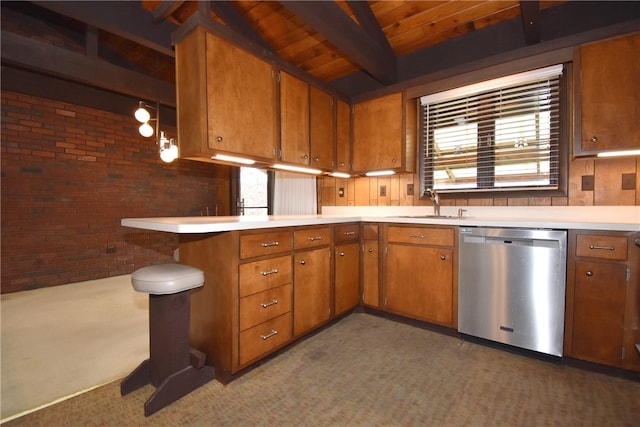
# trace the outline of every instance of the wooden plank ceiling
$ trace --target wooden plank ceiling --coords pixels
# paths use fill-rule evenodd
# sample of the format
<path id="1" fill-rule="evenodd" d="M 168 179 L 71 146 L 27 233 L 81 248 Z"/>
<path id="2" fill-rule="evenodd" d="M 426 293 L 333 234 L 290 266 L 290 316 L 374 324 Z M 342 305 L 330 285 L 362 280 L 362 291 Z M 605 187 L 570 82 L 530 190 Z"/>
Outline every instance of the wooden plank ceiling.
<path id="1" fill-rule="evenodd" d="M 2 2 L 2 70 L 26 70 L 143 99 L 155 99 L 167 106 L 175 106 L 175 65 L 173 43 L 180 34 L 182 24 L 195 18 L 214 31 L 243 45 L 253 47 L 287 69 L 293 69 L 312 82 L 346 99 L 353 99 L 392 85 L 396 87 L 413 78 L 490 57 L 515 51 L 542 52 L 556 40 L 565 38 L 564 47 L 576 42 L 571 36 L 617 25 L 636 26 L 640 15 L 640 2 L 578 1 L 553 0 L 547 1 L 517 0 L 463 1 L 456 0 L 428 1 L 401 0 L 367 1 L 340 0 L 334 1 L 201 1 L 144 0 L 140 1 L 48 1 Z"/>
<path id="2" fill-rule="evenodd" d="M 365 71 L 384 84 L 393 84 L 396 80 L 395 62 L 397 58 L 460 36 L 522 15 L 525 20 L 522 33 L 513 36 L 524 38 L 531 44 L 539 41 L 538 23 L 539 11 L 563 3 L 563 0 L 537 2 L 512 0 L 496 1 L 415 1 L 409 0 L 387 1 L 327 1 L 213 1 L 206 12 L 217 22 L 228 27 L 322 81 L 329 82 L 359 71 Z M 143 7 L 154 14 L 157 20 L 168 20 L 179 25 L 203 7 L 197 2 L 142 0 Z"/>

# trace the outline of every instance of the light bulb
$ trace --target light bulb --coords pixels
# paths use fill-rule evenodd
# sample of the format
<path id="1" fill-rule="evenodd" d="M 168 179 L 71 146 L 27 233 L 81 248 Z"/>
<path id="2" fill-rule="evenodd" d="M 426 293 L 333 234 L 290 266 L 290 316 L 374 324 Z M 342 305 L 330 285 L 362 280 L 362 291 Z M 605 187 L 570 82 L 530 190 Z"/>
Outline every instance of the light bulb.
<path id="1" fill-rule="evenodd" d="M 172 148 L 165 148 L 161 149 L 160 153 L 160 157 L 163 162 L 169 163 L 176 159 L 177 157 L 177 147 L 175 146 L 170 147 Z"/>
<path id="2" fill-rule="evenodd" d="M 137 120 L 141 123 L 145 123 L 149 121 L 150 119 L 150 114 L 144 107 L 140 106 L 135 112 L 134 115 L 136 119 Z"/>
<path id="3" fill-rule="evenodd" d="M 139 128 L 139 132 L 142 136 L 147 137 L 149 137 L 153 135 L 154 133 L 154 129 L 147 123 L 143 123 Z"/>

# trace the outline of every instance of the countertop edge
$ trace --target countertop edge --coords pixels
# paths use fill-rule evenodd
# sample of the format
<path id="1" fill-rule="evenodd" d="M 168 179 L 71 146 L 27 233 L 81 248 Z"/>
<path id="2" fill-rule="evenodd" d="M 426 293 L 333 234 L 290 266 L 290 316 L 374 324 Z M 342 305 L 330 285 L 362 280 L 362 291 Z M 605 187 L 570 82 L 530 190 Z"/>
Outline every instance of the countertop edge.
<path id="1" fill-rule="evenodd" d="M 603 231 L 622 231 L 631 232 L 640 231 L 640 224 L 628 223 L 615 223 L 580 221 L 551 221 L 535 219 L 476 218 L 472 217 L 460 218 L 410 218 L 399 216 L 337 216 L 303 215 L 301 216 L 267 217 L 257 217 L 253 220 L 248 217 L 169 217 L 147 218 L 125 218 L 121 219 L 121 225 L 133 228 L 182 234 L 195 234 L 299 226 L 307 226 L 356 222 L 396 223 L 401 224 L 466 226 L 503 227 L 567 229 Z"/>

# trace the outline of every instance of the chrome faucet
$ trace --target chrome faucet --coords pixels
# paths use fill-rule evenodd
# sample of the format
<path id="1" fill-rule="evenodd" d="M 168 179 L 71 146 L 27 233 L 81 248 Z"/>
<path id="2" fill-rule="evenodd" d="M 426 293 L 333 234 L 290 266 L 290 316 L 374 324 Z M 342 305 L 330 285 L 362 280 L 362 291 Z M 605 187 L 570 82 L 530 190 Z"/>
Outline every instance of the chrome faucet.
<path id="1" fill-rule="evenodd" d="M 440 200 L 439 196 L 436 191 L 430 188 L 429 188 L 425 190 L 425 194 L 430 197 L 430 199 L 432 202 L 434 206 L 434 215 L 436 216 L 440 216 Z"/>

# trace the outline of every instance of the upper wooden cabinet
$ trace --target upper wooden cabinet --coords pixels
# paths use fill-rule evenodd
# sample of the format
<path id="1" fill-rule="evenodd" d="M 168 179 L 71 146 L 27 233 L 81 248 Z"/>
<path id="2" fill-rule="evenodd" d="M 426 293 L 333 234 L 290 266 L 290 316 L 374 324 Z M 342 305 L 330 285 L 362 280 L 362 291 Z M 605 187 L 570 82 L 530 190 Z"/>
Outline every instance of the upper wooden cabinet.
<path id="1" fill-rule="evenodd" d="M 284 71 L 280 71 L 280 116 L 281 146 L 280 160 L 284 162 L 297 164 L 308 166 L 310 157 L 309 138 L 309 85 L 305 82 L 292 76 Z"/>
<path id="2" fill-rule="evenodd" d="M 640 114 L 640 33 L 629 36 L 623 37 L 583 46 L 579 53 L 579 81 L 581 100 L 581 134 L 577 131 L 574 150 L 576 155 L 594 154 L 598 152 L 620 149 L 640 148 L 640 127 L 638 123 Z"/>
<path id="3" fill-rule="evenodd" d="M 210 34 L 201 28 L 197 28 L 176 45 L 176 73 L 178 136 L 182 158 L 201 160 L 210 160 L 212 155 L 219 153 L 253 158 L 257 160 L 271 162 L 276 158 L 277 138 L 277 90 L 275 70 L 270 64 L 224 40 Z"/>
<path id="4" fill-rule="evenodd" d="M 414 172 L 417 159 L 415 150 L 417 134 L 417 100 L 405 101 L 402 92 L 388 95 L 353 105 L 353 173 L 359 173 L 382 170 L 393 170 L 397 172 Z"/>
<path id="5" fill-rule="evenodd" d="M 334 127 L 333 96 L 283 71 L 280 71 L 280 119 L 281 147 L 280 160 L 283 162 L 327 170 L 332 170 L 334 162 Z"/>
<path id="6" fill-rule="evenodd" d="M 335 170 L 345 173 L 350 173 L 351 169 L 351 110 L 350 105 L 345 102 L 338 100 L 336 104 L 336 156 Z"/>
<path id="7" fill-rule="evenodd" d="M 310 90 L 310 136 L 311 158 L 311 166 L 317 168 L 328 170 L 334 169 L 334 132 L 335 128 L 334 113 L 334 101 L 333 96 L 311 85 Z"/>

